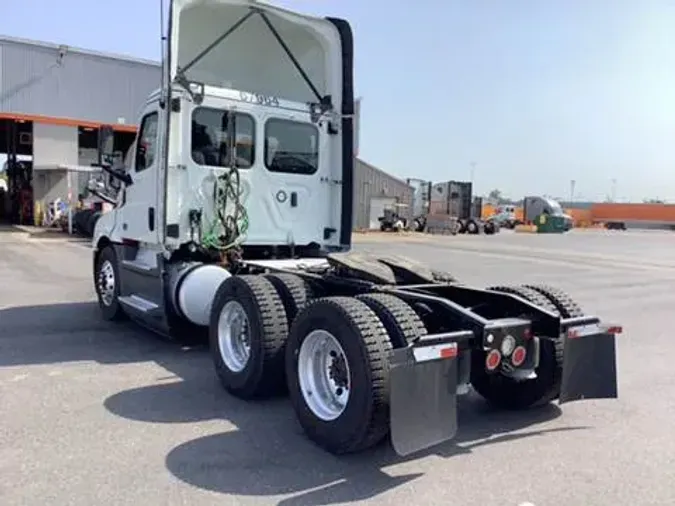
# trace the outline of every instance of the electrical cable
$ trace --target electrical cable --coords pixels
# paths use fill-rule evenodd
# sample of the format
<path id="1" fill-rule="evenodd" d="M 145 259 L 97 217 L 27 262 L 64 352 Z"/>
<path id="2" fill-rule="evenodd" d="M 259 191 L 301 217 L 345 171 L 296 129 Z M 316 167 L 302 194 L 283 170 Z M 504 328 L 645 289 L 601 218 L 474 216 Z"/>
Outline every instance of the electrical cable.
<path id="1" fill-rule="evenodd" d="M 248 230 L 249 222 L 247 211 L 241 200 L 242 190 L 240 184 L 241 180 L 239 170 L 235 167 L 229 167 L 226 172 L 218 176 L 214 182 L 214 188 L 213 193 L 215 216 L 203 236 L 201 241 L 203 246 L 209 249 L 217 250 L 222 253 L 227 253 L 241 245 L 244 241 Z M 230 206 L 232 211 L 228 212 Z"/>

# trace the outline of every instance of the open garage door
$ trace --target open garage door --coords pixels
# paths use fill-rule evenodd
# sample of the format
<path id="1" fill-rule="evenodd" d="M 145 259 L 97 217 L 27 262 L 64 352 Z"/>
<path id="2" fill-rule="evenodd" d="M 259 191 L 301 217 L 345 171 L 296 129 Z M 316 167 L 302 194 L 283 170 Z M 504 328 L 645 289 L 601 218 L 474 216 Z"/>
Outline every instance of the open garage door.
<path id="1" fill-rule="evenodd" d="M 370 201 L 369 224 L 369 229 L 380 229 L 380 223 L 378 218 L 383 216 L 385 207 L 389 206 L 393 206 L 396 202 L 396 197 L 371 197 Z"/>

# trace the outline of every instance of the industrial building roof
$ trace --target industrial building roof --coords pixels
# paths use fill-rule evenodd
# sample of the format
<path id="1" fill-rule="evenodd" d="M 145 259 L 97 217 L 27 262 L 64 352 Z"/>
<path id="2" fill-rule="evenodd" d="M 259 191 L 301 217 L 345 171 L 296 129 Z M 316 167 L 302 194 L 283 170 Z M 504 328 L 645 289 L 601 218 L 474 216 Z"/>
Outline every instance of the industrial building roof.
<path id="1" fill-rule="evenodd" d="M 139 58 L 126 55 L 95 51 L 77 47 L 73 47 L 66 44 L 60 44 L 8 36 L 0 34 L 0 42 L 7 42 L 45 48 L 45 49 L 58 50 L 62 47 L 66 48 L 68 52 L 72 52 L 95 57 L 125 61 L 150 66 L 160 67 L 161 63 L 157 61 Z"/>

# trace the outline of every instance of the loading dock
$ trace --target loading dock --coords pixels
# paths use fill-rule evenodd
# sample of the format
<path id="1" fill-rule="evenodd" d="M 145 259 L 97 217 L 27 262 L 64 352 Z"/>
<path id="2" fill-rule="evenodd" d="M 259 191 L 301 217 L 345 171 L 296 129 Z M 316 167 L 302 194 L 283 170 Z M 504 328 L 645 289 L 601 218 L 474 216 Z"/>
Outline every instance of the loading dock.
<path id="1" fill-rule="evenodd" d="M 33 173 L 32 166 L 33 144 L 33 123 L 27 120 L 6 118 L 0 118 L 0 153 L 5 160 L 2 164 L 2 178 L 4 182 L 0 191 L 0 221 L 18 224 L 32 224 L 33 218 Z"/>
<path id="2" fill-rule="evenodd" d="M 18 225 L 33 225 L 43 222 L 42 211 L 59 198 L 74 205 L 78 198 L 85 198 L 88 179 L 91 175 L 90 171 L 71 169 L 75 167 L 86 168 L 98 163 L 97 145 L 99 125 L 88 123 L 80 125 L 73 121 L 59 121 L 50 118 L 40 121 L 8 117 L 0 117 L 0 154 L 6 155 L 6 162 L 1 163 L 3 183 L 0 187 L 0 221 Z M 135 129 L 127 125 L 120 125 L 114 136 L 115 156 L 122 162 L 135 137 Z"/>

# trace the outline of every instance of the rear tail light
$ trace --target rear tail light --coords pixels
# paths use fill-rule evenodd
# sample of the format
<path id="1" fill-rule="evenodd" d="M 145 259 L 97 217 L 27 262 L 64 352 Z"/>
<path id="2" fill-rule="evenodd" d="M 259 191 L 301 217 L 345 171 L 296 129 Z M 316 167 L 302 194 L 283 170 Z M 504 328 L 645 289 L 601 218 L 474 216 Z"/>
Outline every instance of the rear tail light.
<path id="1" fill-rule="evenodd" d="M 493 371 L 500 365 L 501 361 L 501 355 L 498 350 L 492 349 L 494 350 L 489 351 L 486 357 L 485 366 L 488 371 Z"/>
<path id="2" fill-rule="evenodd" d="M 511 363 L 516 367 L 521 366 L 524 362 L 526 358 L 527 354 L 525 347 L 521 346 L 517 346 L 514 350 L 511 357 Z"/>

